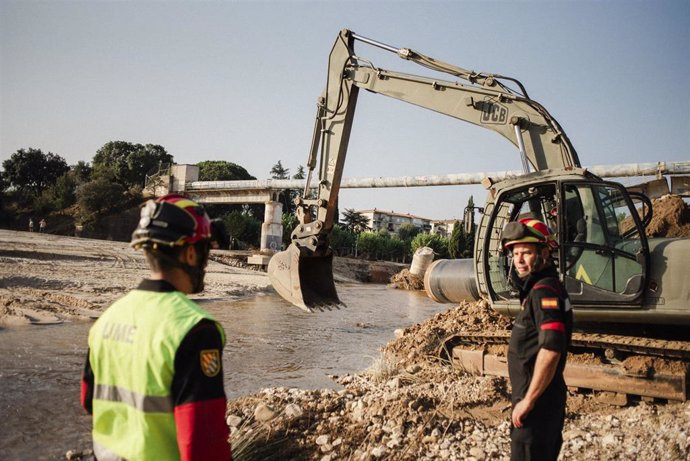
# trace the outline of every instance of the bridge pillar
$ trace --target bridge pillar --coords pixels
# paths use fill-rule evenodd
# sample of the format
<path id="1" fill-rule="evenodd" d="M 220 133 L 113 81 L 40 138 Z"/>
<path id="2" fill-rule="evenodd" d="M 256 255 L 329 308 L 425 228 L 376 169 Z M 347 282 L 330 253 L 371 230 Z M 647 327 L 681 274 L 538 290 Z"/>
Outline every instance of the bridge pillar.
<path id="1" fill-rule="evenodd" d="M 261 229 L 260 252 L 262 254 L 272 255 L 282 249 L 282 236 L 283 232 L 282 221 L 282 212 L 283 204 L 277 201 L 266 201 L 265 206 L 264 221 Z"/>

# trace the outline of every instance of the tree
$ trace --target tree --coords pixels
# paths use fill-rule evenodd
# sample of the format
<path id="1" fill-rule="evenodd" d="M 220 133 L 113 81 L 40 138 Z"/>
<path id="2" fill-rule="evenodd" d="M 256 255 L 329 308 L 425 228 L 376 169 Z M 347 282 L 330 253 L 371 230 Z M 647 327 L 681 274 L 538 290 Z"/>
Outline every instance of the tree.
<path id="1" fill-rule="evenodd" d="M 13 187 L 21 193 L 28 193 L 34 197 L 38 195 L 45 189 L 56 182 L 56 180 L 69 170 L 69 168 L 65 160 L 58 155 L 51 153 L 44 154 L 40 149 L 29 148 L 27 149 L 20 149 L 12 155 L 9 159 L 4 161 L 2 165 L 4 170 L 3 177 L 6 187 Z"/>
<path id="2" fill-rule="evenodd" d="M 449 256 L 447 239 L 435 234 L 419 233 L 412 241 L 412 252 L 414 253 L 418 248 L 425 247 L 429 247 L 433 249 L 438 258 L 446 258 Z"/>
<path id="3" fill-rule="evenodd" d="M 305 179 L 306 177 L 306 175 L 304 167 L 301 165 L 299 165 L 297 171 L 292 177 L 294 179 Z"/>
<path id="4" fill-rule="evenodd" d="M 55 181 L 55 183 L 44 190 L 37 201 L 51 209 L 56 210 L 64 209 L 76 203 L 76 190 L 78 182 L 74 171 L 69 171 Z M 35 204 L 34 209 L 38 212 L 40 207 Z M 45 209 L 43 211 L 49 211 Z"/>
<path id="5" fill-rule="evenodd" d="M 283 167 L 280 160 L 270 169 L 271 178 L 280 180 L 289 179 L 289 169 Z"/>
<path id="6" fill-rule="evenodd" d="M 231 237 L 248 245 L 256 247 L 260 246 L 260 241 L 261 223 L 252 216 L 243 213 L 239 211 L 233 211 L 222 218 L 227 231 Z"/>
<path id="7" fill-rule="evenodd" d="M 356 240 L 356 236 L 351 232 L 340 225 L 334 225 L 333 230 L 330 236 L 330 245 L 336 254 L 336 255 L 343 256 L 352 254 Z"/>
<path id="8" fill-rule="evenodd" d="M 369 224 L 369 219 L 362 214 L 358 212 L 353 209 L 346 208 L 343 213 L 343 217 L 342 222 L 343 226 L 351 232 L 355 234 L 359 234 L 365 231 L 370 229 Z"/>
<path id="9" fill-rule="evenodd" d="M 299 221 L 296 215 L 291 213 L 283 213 L 281 217 L 281 222 L 283 229 L 283 233 L 282 240 L 283 244 L 287 247 L 291 242 L 291 233 L 299 223 Z"/>
<path id="10" fill-rule="evenodd" d="M 84 221 L 94 218 L 96 215 L 105 213 L 113 210 L 125 203 L 128 199 L 125 195 L 125 190 L 124 186 L 118 183 L 112 182 L 104 178 L 98 178 L 77 187 L 76 198 Z"/>
<path id="11" fill-rule="evenodd" d="M 92 161 L 95 178 L 102 178 L 117 182 L 127 188 L 137 185 L 143 186 L 147 175 L 153 173 L 163 164 L 173 163 L 173 157 L 165 151 L 163 147 L 159 145 L 148 144 L 144 145 L 131 143 L 123 141 L 110 141 L 98 150 Z"/>
<path id="12" fill-rule="evenodd" d="M 465 254 L 469 253 L 470 256 L 474 249 L 475 236 L 476 232 L 476 225 L 475 223 L 469 233 L 464 233 L 465 237 Z M 471 207 L 474 211 L 474 202 L 472 194 L 468 200 L 467 207 Z M 463 225 L 464 228 L 464 222 Z"/>
<path id="13" fill-rule="evenodd" d="M 204 161 L 197 163 L 199 170 L 199 181 L 226 181 L 249 180 L 255 180 L 256 178 L 248 173 L 245 168 L 232 162 L 217 160 L 211 161 Z"/>
<path id="14" fill-rule="evenodd" d="M 89 163 L 83 161 L 79 161 L 76 165 L 70 166 L 78 183 L 82 183 L 90 181 L 91 179 L 93 169 L 91 167 Z"/>
<path id="15" fill-rule="evenodd" d="M 448 239 L 448 248 L 449 256 L 454 259 L 463 257 L 467 249 L 466 246 L 466 235 L 464 231 L 463 226 L 461 226 L 459 221 L 455 221 L 453 229 Z"/>
<path id="16" fill-rule="evenodd" d="M 399 237 L 404 241 L 410 242 L 414 237 L 420 233 L 420 229 L 412 224 L 408 223 L 405 223 L 400 225 L 397 232 Z"/>

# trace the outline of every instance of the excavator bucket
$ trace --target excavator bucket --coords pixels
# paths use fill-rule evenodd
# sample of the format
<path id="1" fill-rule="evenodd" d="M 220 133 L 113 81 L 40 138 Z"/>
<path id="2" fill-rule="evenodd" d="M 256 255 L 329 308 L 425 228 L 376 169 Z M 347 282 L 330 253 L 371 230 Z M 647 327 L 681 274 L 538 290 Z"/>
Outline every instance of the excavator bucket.
<path id="1" fill-rule="evenodd" d="M 332 264 L 333 256 L 331 252 L 326 256 L 317 256 L 307 255 L 293 243 L 287 249 L 272 256 L 268 266 L 268 275 L 273 286 L 282 297 L 294 305 L 308 312 L 313 312 L 314 309 L 327 309 L 340 306 L 341 304 L 336 291 L 333 276 Z"/>

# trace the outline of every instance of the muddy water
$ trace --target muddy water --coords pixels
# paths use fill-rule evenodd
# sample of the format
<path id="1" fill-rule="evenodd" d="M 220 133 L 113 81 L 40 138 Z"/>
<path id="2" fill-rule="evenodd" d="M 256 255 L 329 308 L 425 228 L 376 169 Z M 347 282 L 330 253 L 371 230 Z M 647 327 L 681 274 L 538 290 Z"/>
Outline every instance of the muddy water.
<path id="1" fill-rule="evenodd" d="M 276 295 L 260 295 L 247 300 L 231 302 L 206 302 L 202 305 L 224 325 L 228 340 L 224 353 L 225 387 L 229 398 L 252 393 L 264 387 L 338 388 L 326 375 L 351 373 L 368 367 L 379 354 L 379 348 L 393 338 L 395 329 L 417 323 L 445 309 L 421 294 L 388 289 L 379 285 L 341 286 L 338 293 L 347 304 L 347 308 L 308 314 L 288 305 Z M 61 325 L 0 329 L 0 460 L 62 460 L 66 451 L 71 449 L 82 450 L 90 445 L 90 418 L 84 415 L 79 406 L 79 380 L 90 323 L 65 323 Z"/>

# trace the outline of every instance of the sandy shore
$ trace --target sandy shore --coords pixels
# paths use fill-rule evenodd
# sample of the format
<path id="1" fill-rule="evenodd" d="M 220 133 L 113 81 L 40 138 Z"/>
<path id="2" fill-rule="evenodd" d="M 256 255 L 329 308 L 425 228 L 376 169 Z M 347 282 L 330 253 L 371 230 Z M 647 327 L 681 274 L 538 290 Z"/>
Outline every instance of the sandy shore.
<path id="1" fill-rule="evenodd" d="M 142 253 L 133 250 L 127 243 L 67 237 L 48 234 L 0 230 L 0 325 L 13 325 L 51 323 L 59 322 L 65 319 L 85 319 L 98 316 L 112 302 L 136 286 L 149 273 Z M 236 299 L 260 291 L 272 290 L 268 277 L 264 273 L 210 261 L 207 269 L 206 288 L 203 294 L 197 295 L 196 299 Z"/>

